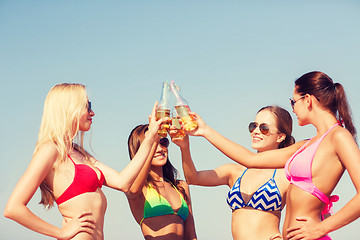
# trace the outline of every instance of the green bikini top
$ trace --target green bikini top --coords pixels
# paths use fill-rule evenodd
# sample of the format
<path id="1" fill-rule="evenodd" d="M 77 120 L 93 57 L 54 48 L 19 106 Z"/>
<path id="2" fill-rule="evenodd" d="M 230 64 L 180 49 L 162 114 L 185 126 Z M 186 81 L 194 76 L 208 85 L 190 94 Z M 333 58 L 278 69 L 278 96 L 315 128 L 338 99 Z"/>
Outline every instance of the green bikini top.
<path id="1" fill-rule="evenodd" d="M 149 184 L 148 184 L 145 198 L 143 218 L 140 222 L 140 226 L 141 225 L 144 219 L 152 217 L 175 214 L 179 216 L 185 221 L 189 213 L 189 209 L 187 204 L 182 195 L 175 186 L 171 183 L 171 184 L 178 193 L 180 196 L 181 202 L 181 206 L 179 210 L 175 213 L 172 207 L 168 201 L 162 196 Z"/>

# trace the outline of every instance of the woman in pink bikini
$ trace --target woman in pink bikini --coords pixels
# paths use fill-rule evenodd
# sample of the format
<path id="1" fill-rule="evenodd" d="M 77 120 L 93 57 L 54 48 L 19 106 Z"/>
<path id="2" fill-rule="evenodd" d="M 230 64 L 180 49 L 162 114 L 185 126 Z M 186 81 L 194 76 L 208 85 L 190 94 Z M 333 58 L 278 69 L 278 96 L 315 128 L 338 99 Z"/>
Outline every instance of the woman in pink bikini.
<path id="1" fill-rule="evenodd" d="M 101 189 L 102 185 L 125 192 L 129 190 L 143 166 L 148 155 L 153 153 L 153 146 L 157 145 L 158 137 L 157 132 L 163 120 L 155 121 L 155 115 L 156 103 L 153 109 L 148 132 L 136 155 L 124 170 L 119 173 L 98 161 L 83 149 L 83 139 L 84 133 L 90 130 L 94 114 L 87 96 L 85 86 L 78 84 L 58 84 L 51 89 L 46 97 L 41 125 L 38 139 L 32 159 L 27 169 L 17 184 L 10 197 L 5 209 L 4 216 L 9 218 L 34 231 L 61 240 L 71 239 L 82 240 L 100 240 L 104 239 L 103 231 L 104 217 L 107 205 L 106 199 Z M 40 186 L 42 196 L 41 203 L 48 208 L 53 206 L 56 201 L 59 210 L 63 217 L 63 223 L 61 229 L 43 220 L 32 212 L 26 206 Z M 77 138 L 77 144 L 74 143 Z"/>
<path id="2" fill-rule="evenodd" d="M 199 125 L 198 129 L 192 132 L 188 132 L 189 135 L 202 136 L 222 152 L 235 161 L 249 168 L 280 168 L 285 167 L 286 176 L 290 183 L 286 198 L 287 206 L 283 230 L 283 238 L 292 240 L 301 239 L 305 240 L 316 239 L 331 239 L 327 234 L 348 224 L 360 216 L 360 195 L 359 191 L 346 205 L 333 215 L 324 220 L 324 215 L 330 211 L 333 202 L 337 200 L 337 196 L 330 196 L 345 170 L 347 170 L 356 189 L 360 189 L 360 151 L 356 143 L 356 130 L 352 122 L 350 110 L 343 87 L 338 83 L 333 83 L 332 79 L 322 72 L 308 72 L 295 81 L 293 97 L 290 101 L 300 126 L 311 124 L 315 126 L 317 130 L 316 136 L 307 141 L 300 142 L 286 148 L 268 151 L 260 153 L 254 153 L 224 137 L 210 127 L 195 113 L 196 118 Z"/>

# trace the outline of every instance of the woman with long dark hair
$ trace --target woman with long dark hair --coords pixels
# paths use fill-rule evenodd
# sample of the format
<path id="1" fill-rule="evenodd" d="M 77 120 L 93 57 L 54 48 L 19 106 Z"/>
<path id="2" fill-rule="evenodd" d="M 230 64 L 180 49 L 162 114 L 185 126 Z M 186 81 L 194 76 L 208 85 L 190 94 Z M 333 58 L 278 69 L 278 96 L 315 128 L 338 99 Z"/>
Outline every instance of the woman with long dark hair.
<path id="1" fill-rule="evenodd" d="M 169 140 L 166 138 L 161 138 L 158 145 L 154 145 L 142 170 L 127 194 L 126 193 L 132 213 L 137 223 L 139 224 L 145 239 L 163 240 L 167 239 L 178 240 L 197 240 L 191 206 L 191 202 L 189 188 L 186 182 L 177 179 L 177 171 L 170 162 L 168 156 L 168 150 Z M 132 160 L 142 144 L 148 130 L 148 125 L 139 125 L 133 129 L 128 139 L 128 148 L 131 161 Z"/>
<path id="2" fill-rule="evenodd" d="M 249 169 L 237 163 L 223 165 L 211 170 L 207 170 L 197 171 L 191 156 L 188 135 L 184 139 L 173 137 L 172 141 L 179 146 L 181 151 L 184 174 L 188 184 L 212 187 L 214 186 L 227 185 L 230 189 L 227 195 L 227 203 L 232 212 L 231 228 L 232 234 L 234 240 L 245 240 L 282 239 L 279 228 L 280 223 L 281 211 L 284 207 L 286 202 L 286 194 L 289 184 L 285 176 L 284 169 Z M 268 106 L 262 108 L 258 111 L 254 122 L 249 123 L 249 130 L 251 138 L 252 146 L 258 153 L 276 149 L 280 149 L 292 145 L 295 141 L 291 134 L 292 132 L 292 120 L 289 112 L 282 108 L 277 106 Z"/>
<path id="3" fill-rule="evenodd" d="M 227 139 L 205 124 L 199 115 L 195 114 L 199 127 L 196 131 L 188 133 L 192 135 L 203 136 L 213 145 L 233 160 L 247 167 L 266 168 L 285 168 L 285 172 L 290 184 L 287 194 L 287 205 L 283 231 L 283 238 L 292 240 L 297 239 L 331 239 L 327 234 L 348 224 L 360 216 L 360 156 L 360 151 L 356 141 L 356 130 L 352 121 L 350 109 L 343 87 L 340 83 L 334 83 L 331 78 L 324 73 L 315 71 L 307 73 L 296 80 L 292 98 L 290 101 L 293 111 L 296 115 L 300 126 L 311 124 L 316 128 L 316 136 L 308 140 L 297 143 L 289 147 L 260 153 L 253 153 L 242 146 Z M 343 207 L 336 213 L 325 219 L 324 215 L 328 213 L 332 206 L 332 202 L 337 201 L 337 196 L 330 196 L 346 169 L 347 170 L 357 191 L 356 195 Z"/>

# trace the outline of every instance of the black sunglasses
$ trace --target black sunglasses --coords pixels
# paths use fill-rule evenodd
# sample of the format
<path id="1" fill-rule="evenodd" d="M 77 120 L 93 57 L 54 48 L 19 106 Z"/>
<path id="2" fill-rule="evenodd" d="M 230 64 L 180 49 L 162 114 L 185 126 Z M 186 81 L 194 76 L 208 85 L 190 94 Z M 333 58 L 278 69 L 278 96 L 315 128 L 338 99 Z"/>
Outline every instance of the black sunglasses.
<path id="1" fill-rule="evenodd" d="M 290 102 L 292 109 L 294 109 L 295 103 L 301 99 L 305 97 L 305 95 L 302 96 L 298 99 L 297 100 L 291 99 L 290 98 Z"/>
<path id="2" fill-rule="evenodd" d="M 170 143 L 168 139 L 166 138 L 162 138 L 159 140 L 159 144 L 162 146 L 167 148 L 168 147 Z"/>
<path id="3" fill-rule="evenodd" d="M 87 109 L 87 110 L 89 114 L 92 110 L 91 106 L 91 102 L 89 101 L 88 100 Z"/>
<path id="4" fill-rule="evenodd" d="M 251 122 L 248 127 L 250 133 L 252 133 L 259 125 L 260 132 L 265 135 L 268 135 L 270 132 L 270 127 L 269 125 L 265 123 L 261 123 L 260 125 L 256 122 Z"/>

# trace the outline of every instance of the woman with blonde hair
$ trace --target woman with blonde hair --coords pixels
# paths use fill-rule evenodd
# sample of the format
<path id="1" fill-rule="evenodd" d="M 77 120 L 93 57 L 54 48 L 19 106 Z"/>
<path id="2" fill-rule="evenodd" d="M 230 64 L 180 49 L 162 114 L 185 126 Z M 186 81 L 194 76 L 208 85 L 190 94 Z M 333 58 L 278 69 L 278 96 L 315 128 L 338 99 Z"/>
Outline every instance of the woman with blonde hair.
<path id="1" fill-rule="evenodd" d="M 85 86 L 80 84 L 71 84 L 63 83 L 55 86 L 49 91 L 44 104 L 44 109 L 38 139 L 32 159 L 27 169 L 16 185 L 6 205 L 4 216 L 13 220 L 34 231 L 57 239 L 96 240 L 104 239 L 103 231 L 104 217 L 107 205 L 106 199 L 101 189 L 103 185 L 125 192 L 130 188 L 144 164 L 147 157 L 158 138 L 157 133 L 159 127 L 163 120 L 155 121 L 155 113 L 156 103 L 153 109 L 148 132 L 140 149 L 132 162 L 128 164 L 126 168 L 120 172 L 116 171 L 97 160 L 86 151 L 83 146 L 84 133 L 90 130 L 93 118 L 95 114 L 91 108 L 91 104 L 88 99 Z M 32 212 L 27 205 L 39 186 L 41 190 L 41 203 L 48 208 L 53 206 L 56 201 L 59 210 L 63 217 L 62 228 L 57 227 L 43 220 Z"/>

